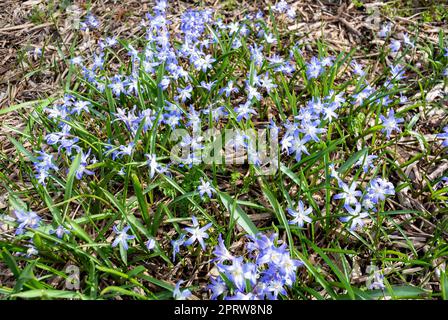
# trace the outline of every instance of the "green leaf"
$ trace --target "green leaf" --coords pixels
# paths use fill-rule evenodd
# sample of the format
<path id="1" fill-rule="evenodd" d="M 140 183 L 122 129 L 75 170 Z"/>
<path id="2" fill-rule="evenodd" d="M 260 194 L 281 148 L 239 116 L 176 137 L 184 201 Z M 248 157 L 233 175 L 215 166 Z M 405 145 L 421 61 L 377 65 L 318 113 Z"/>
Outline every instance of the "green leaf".
<path id="1" fill-rule="evenodd" d="M 145 274 L 141 274 L 136 277 L 139 278 L 140 278 L 152 283 L 162 288 L 164 288 L 170 291 L 170 292 L 174 291 L 174 286 L 164 281 L 159 280 L 150 276 L 144 275 Z"/>
<path id="2" fill-rule="evenodd" d="M 277 216 L 277 218 L 282 224 L 286 231 L 289 242 L 290 249 L 294 247 L 294 244 L 290 228 L 289 222 L 287 218 L 283 209 L 277 199 L 275 195 L 270 191 L 268 186 L 264 183 L 263 182 L 262 189 L 262 190 L 268 200 L 273 208 Z"/>
<path id="3" fill-rule="evenodd" d="M 213 226 L 219 230 L 221 227 L 212 216 L 211 216 L 191 197 L 187 197 L 188 201 L 192 203 L 196 209 L 198 209 L 213 225 Z M 161 175 L 165 180 L 179 192 L 183 195 L 187 192 L 172 179 L 164 175 Z"/>
<path id="4" fill-rule="evenodd" d="M 143 194 L 142 187 L 140 181 L 138 177 L 134 172 L 131 176 L 131 178 L 133 183 L 134 189 L 139 205 L 140 210 L 143 218 L 148 228 L 151 228 L 151 224 L 149 214 L 149 210 L 145 195 Z"/>
<path id="5" fill-rule="evenodd" d="M 368 291 L 371 297 L 376 298 L 387 296 L 394 298 L 402 299 L 409 298 L 407 299 L 414 298 L 421 298 L 428 295 L 429 292 L 418 287 L 407 285 L 397 285 L 395 286 L 391 286 L 390 289 L 391 292 L 385 292 L 381 290 L 374 290 Z"/>
<path id="6" fill-rule="evenodd" d="M 55 290 L 47 289 L 36 289 L 34 290 L 29 290 L 24 292 L 18 293 L 11 295 L 12 297 L 28 299 L 35 298 L 48 299 L 52 298 L 59 299 L 88 299 L 87 297 L 78 292 L 74 291 Z"/>
<path id="7" fill-rule="evenodd" d="M 443 300 L 448 300 L 448 275 L 446 269 L 445 271 L 441 272 L 440 279 L 440 286 Z"/>
<path id="8" fill-rule="evenodd" d="M 45 107 L 49 105 L 55 99 L 52 99 L 48 98 L 50 99 L 40 100 L 28 101 L 23 103 L 11 106 L 7 108 L 1 109 L 0 110 L 0 116 L 11 112 L 19 110 L 24 108 L 28 108 L 34 106 L 38 104 L 40 104 L 40 107 Z"/>
<path id="9" fill-rule="evenodd" d="M 235 200 L 225 193 L 219 191 L 219 195 L 223 204 L 230 213 L 232 217 L 247 233 L 251 235 L 255 235 L 259 232 L 257 228 L 249 217 L 236 202 Z"/>
<path id="10" fill-rule="evenodd" d="M 15 259 L 9 252 L 6 248 L 3 248 L 2 259 L 6 264 L 13 274 L 16 279 L 20 276 L 20 271 L 16 263 Z"/>
<path id="11" fill-rule="evenodd" d="M 355 295 L 353 291 L 351 284 L 350 286 L 350 281 L 339 269 L 327 255 L 317 246 L 312 242 L 308 240 L 305 241 L 312 247 L 315 252 L 319 254 L 326 263 L 332 270 L 341 282 L 341 283 L 347 291 L 348 294 L 351 299 L 355 299 Z"/>
<path id="12" fill-rule="evenodd" d="M 341 165 L 337 171 L 338 172 L 342 174 L 343 174 L 347 171 L 352 168 L 355 163 L 361 158 L 365 156 L 367 154 L 368 148 L 361 149 L 363 150 L 358 151 L 354 154 L 342 165 Z"/>
<path id="13" fill-rule="evenodd" d="M 19 142 L 12 137 L 8 137 L 9 141 L 16 147 L 18 151 L 27 157 L 30 161 L 35 162 L 37 162 L 37 158 L 32 155 L 28 150 L 26 150 L 24 146 Z"/>
<path id="14" fill-rule="evenodd" d="M 64 201 L 66 201 L 72 197 L 73 186 L 76 173 L 80 165 L 81 157 L 81 153 L 78 153 L 74 160 L 73 161 L 70 167 L 66 182 L 65 189 Z M 67 205 L 68 207 L 68 202 Z"/>
<path id="15" fill-rule="evenodd" d="M 116 286 L 109 286 L 107 287 L 101 291 L 100 295 L 104 295 L 109 292 L 116 292 L 120 294 L 121 295 L 130 296 L 144 300 L 147 300 L 148 298 L 146 296 L 139 294 L 136 292 L 132 291 Z"/>

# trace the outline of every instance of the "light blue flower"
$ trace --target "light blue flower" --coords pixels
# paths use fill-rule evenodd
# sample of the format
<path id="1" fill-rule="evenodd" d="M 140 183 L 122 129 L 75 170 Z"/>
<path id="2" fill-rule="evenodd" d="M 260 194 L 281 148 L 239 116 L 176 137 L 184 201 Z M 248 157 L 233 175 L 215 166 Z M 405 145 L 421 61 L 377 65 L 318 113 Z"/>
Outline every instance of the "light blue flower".
<path id="1" fill-rule="evenodd" d="M 133 235 L 126 234 L 130 228 L 130 226 L 126 226 L 121 230 L 118 229 L 117 226 L 113 226 L 113 230 L 116 235 L 115 239 L 112 244 L 112 247 L 117 247 L 115 246 L 120 245 L 123 249 L 127 251 L 128 249 L 128 241 L 133 239 L 136 237 Z"/>
<path id="2" fill-rule="evenodd" d="M 198 241 L 204 251 L 206 247 L 204 240 L 210 236 L 205 232 L 213 225 L 210 223 L 201 228 L 195 216 L 192 217 L 193 227 L 186 227 L 185 230 L 189 233 L 191 234 L 190 238 L 185 241 L 184 245 L 187 246 L 192 244 L 196 241 Z"/>
<path id="3" fill-rule="evenodd" d="M 293 217 L 293 220 L 289 221 L 289 224 L 296 224 L 301 228 L 302 228 L 305 222 L 310 223 L 312 222 L 312 218 L 308 216 L 312 213 L 312 208 L 310 207 L 306 210 L 303 203 L 300 199 L 296 210 L 289 208 L 287 209 L 289 214 Z"/>
<path id="4" fill-rule="evenodd" d="M 186 281 L 181 280 L 177 282 L 173 291 L 173 298 L 176 300 L 185 300 L 191 296 L 192 296 L 192 294 L 189 289 L 180 290 L 180 285 Z"/>

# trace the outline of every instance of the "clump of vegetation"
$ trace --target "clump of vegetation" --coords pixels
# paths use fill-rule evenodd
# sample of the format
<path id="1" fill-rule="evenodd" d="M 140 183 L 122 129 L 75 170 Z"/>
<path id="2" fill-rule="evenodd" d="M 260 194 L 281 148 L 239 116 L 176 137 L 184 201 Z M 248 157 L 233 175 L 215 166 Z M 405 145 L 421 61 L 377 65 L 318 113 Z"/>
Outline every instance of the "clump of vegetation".
<path id="1" fill-rule="evenodd" d="M 435 109 L 427 97 L 432 86 L 447 86 L 448 56 L 443 33 L 439 34 L 439 46 L 428 45 L 425 40 L 407 33 L 394 34 L 394 25 L 385 22 L 377 36 L 383 44 L 380 53 L 381 75 L 373 74 L 374 65 L 364 65 L 354 57 L 355 52 L 334 52 L 321 42 L 316 42 L 313 51 L 304 42 L 285 40 L 286 26 L 297 14 L 284 0 L 265 11 L 252 12 L 239 21 L 216 20 L 218 14 L 208 9 L 188 9 L 177 19 L 168 19 L 167 1 L 160 0 L 142 23 L 142 32 L 129 40 L 106 34 L 93 50 L 92 56 L 73 55 L 70 60 L 71 81 L 60 98 L 40 101 L 27 116 L 27 126 L 18 139 L 10 137 L 20 160 L 14 165 L 16 181 L 8 179 L 10 165 L 0 171 L 0 180 L 8 193 L 10 211 L 1 215 L 1 258 L 11 271 L 18 285 L 0 287 L 0 293 L 8 298 L 79 298 L 186 299 L 192 295 L 214 299 L 356 299 L 446 297 L 446 220 L 442 219 L 447 207 L 448 178 L 442 176 L 426 181 L 432 209 L 405 207 L 398 200 L 399 194 L 415 187 L 404 168 L 421 156 L 435 162 L 446 159 L 448 138 L 447 116 L 443 116 L 439 127 L 431 129 L 436 138 L 428 143 L 419 123 L 420 114 Z M 418 221 L 427 221 L 433 230 L 426 248 L 418 247 L 403 229 Z M 422 149 L 408 162 L 401 161 L 401 143 L 409 137 L 417 137 Z M 89 12 L 81 24 L 81 33 L 101 29 L 101 21 Z M 416 281 L 402 271 L 417 266 L 429 278 Z M 413 65 L 414 57 L 424 52 L 429 61 L 422 72 Z M 441 284 L 428 290 L 425 282 L 435 277 Z M 356 269 L 363 269 L 364 281 L 356 277 Z M 425 71 L 426 81 L 415 81 Z"/>

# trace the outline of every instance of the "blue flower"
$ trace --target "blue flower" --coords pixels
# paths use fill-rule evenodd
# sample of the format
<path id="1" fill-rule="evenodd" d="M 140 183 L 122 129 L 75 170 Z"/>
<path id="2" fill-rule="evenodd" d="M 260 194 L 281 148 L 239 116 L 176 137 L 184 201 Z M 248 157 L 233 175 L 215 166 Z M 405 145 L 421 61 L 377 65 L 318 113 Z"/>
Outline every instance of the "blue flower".
<path id="1" fill-rule="evenodd" d="M 238 32 L 238 30 L 240 27 L 238 22 L 231 22 L 227 27 L 227 29 L 230 31 L 228 32 L 231 37 L 234 33 Z"/>
<path id="2" fill-rule="evenodd" d="M 334 57 L 330 56 L 329 57 L 325 57 L 321 59 L 321 65 L 324 67 L 331 67 L 333 63 L 334 59 Z"/>
<path id="3" fill-rule="evenodd" d="M 92 70 L 100 69 L 101 71 L 104 67 L 104 56 L 102 52 L 99 54 L 94 54 L 93 61 Z"/>
<path id="4" fill-rule="evenodd" d="M 141 121 L 143 121 L 143 132 L 145 132 L 152 128 L 154 120 L 156 120 L 156 116 L 154 115 L 154 111 L 151 109 L 145 109 L 140 112 L 139 119 Z"/>
<path id="5" fill-rule="evenodd" d="M 380 118 L 382 122 L 383 127 L 382 132 L 386 132 L 386 138 L 390 138 L 391 133 L 394 131 L 400 132 L 400 129 L 398 125 L 403 122 L 404 122 L 404 119 L 400 118 L 395 118 L 395 113 L 393 109 L 390 109 L 389 112 L 387 119 L 385 116 L 381 115 L 380 114 Z"/>
<path id="6" fill-rule="evenodd" d="M 353 231 L 364 226 L 364 221 L 362 220 L 370 215 L 366 212 L 361 212 L 361 206 L 358 202 L 355 207 L 355 208 L 350 207 L 352 206 L 345 206 L 345 208 L 348 212 L 350 215 L 339 219 L 343 222 L 350 222 L 350 230 Z"/>
<path id="7" fill-rule="evenodd" d="M 383 179 L 379 178 L 376 178 L 371 181 L 369 186 L 367 190 L 367 192 L 370 198 L 374 203 L 378 203 L 379 201 L 383 201 L 385 200 L 387 195 L 395 195 L 395 189 L 392 183 Z"/>
<path id="8" fill-rule="evenodd" d="M 320 139 L 317 134 L 321 134 L 326 132 L 326 128 L 318 128 L 319 124 L 320 126 L 320 121 L 318 120 L 314 120 L 316 121 L 302 121 L 301 125 L 298 131 L 303 133 L 305 134 L 304 138 L 309 138 L 315 141 L 315 142 L 319 142 L 321 140 Z"/>
<path id="9" fill-rule="evenodd" d="M 71 64 L 76 65 L 81 65 L 83 60 L 82 57 L 78 56 L 76 57 L 75 57 L 70 60 Z"/>
<path id="10" fill-rule="evenodd" d="M 275 36 L 271 33 L 267 34 L 265 34 L 265 39 L 266 43 L 271 44 L 276 44 L 277 42 L 277 40 Z"/>
<path id="11" fill-rule="evenodd" d="M 354 182 L 349 186 L 345 183 L 341 181 L 339 184 L 341 189 L 343 190 L 343 192 L 335 195 L 333 199 L 344 199 L 344 205 L 349 205 L 347 206 L 355 205 L 359 203 L 358 198 L 362 196 L 362 192 L 358 190 L 356 190 L 357 184 L 357 182 Z"/>
<path id="12" fill-rule="evenodd" d="M 277 87 L 277 85 L 273 83 L 272 79 L 269 77 L 269 73 L 267 71 L 263 77 L 260 77 L 260 86 L 266 89 L 267 93 L 270 93 L 271 89 L 273 89 Z"/>
<path id="13" fill-rule="evenodd" d="M 400 104 L 405 104 L 408 100 L 408 98 L 400 92 L 400 98 L 399 100 Z"/>
<path id="14" fill-rule="evenodd" d="M 195 216 L 192 217 L 193 227 L 186 227 L 185 230 L 189 233 L 191 234 L 190 238 L 184 242 L 184 245 L 187 246 L 192 244 L 196 241 L 198 241 L 204 251 L 206 247 L 204 240 L 210 236 L 205 232 L 213 225 L 210 223 L 201 228 Z"/>
<path id="15" fill-rule="evenodd" d="M 223 263 L 225 261 L 230 261 L 234 258 L 233 256 L 228 250 L 225 246 L 224 241 L 221 234 L 219 234 L 218 239 L 218 244 L 215 248 L 213 252 L 213 254 L 217 257 L 213 260 L 216 261 L 219 263 Z"/>
<path id="16" fill-rule="evenodd" d="M 151 239 L 148 240 L 145 244 L 147 249 L 150 251 L 154 249 L 156 244 L 155 240 L 151 238 Z"/>
<path id="17" fill-rule="evenodd" d="M 361 77 L 365 75 L 366 74 L 361 65 L 356 62 L 357 61 L 352 61 L 351 65 L 355 74 Z"/>
<path id="18" fill-rule="evenodd" d="M 164 114 L 164 117 L 163 122 L 168 125 L 173 129 L 174 129 L 178 126 L 179 126 L 182 119 L 182 115 L 177 112 L 170 112 L 172 113 Z"/>
<path id="19" fill-rule="evenodd" d="M 109 47 L 114 47 L 118 42 L 116 38 L 114 37 L 107 37 L 105 40 L 106 45 Z"/>
<path id="20" fill-rule="evenodd" d="M 222 295 L 225 295 L 228 290 L 228 289 L 225 283 L 220 276 L 216 278 L 212 277 L 210 279 L 211 283 L 206 287 L 212 291 L 210 298 L 212 300 L 218 299 L 216 298 Z"/>
<path id="21" fill-rule="evenodd" d="M 193 294 L 187 289 L 181 291 L 180 289 L 180 285 L 185 282 L 182 280 L 181 280 L 177 282 L 173 291 L 173 298 L 176 300 L 185 300 Z"/>
<path id="22" fill-rule="evenodd" d="M 230 93 L 237 93 L 239 92 L 238 88 L 233 86 L 234 84 L 234 83 L 231 79 L 227 84 L 227 86 L 220 89 L 219 92 L 220 95 L 224 93 L 225 93 L 225 96 L 228 97 L 232 94 Z"/>
<path id="23" fill-rule="evenodd" d="M 437 138 L 443 140 L 442 143 L 442 147 L 448 147 L 448 126 L 446 127 L 444 127 L 443 132 L 436 135 Z"/>
<path id="24" fill-rule="evenodd" d="M 240 122 L 243 118 L 247 120 L 250 119 L 252 113 L 256 115 L 258 113 L 252 108 L 250 108 L 251 105 L 250 101 L 245 102 L 247 103 L 241 104 L 237 107 L 234 108 L 234 110 L 237 114 L 237 121 Z"/>
<path id="25" fill-rule="evenodd" d="M 301 159 L 303 153 L 309 155 L 309 153 L 306 145 L 310 140 L 311 138 L 307 135 L 302 138 L 300 138 L 297 134 L 293 136 L 289 136 L 290 142 L 290 146 L 288 150 L 288 154 L 291 153 L 295 153 L 295 158 L 298 163 Z M 282 140 L 282 144 L 285 144 L 285 148 L 287 145 L 287 141 Z"/>
<path id="26" fill-rule="evenodd" d="M 398 40 L 393 39 L 390 44 L 390 48 L 392 52 L 398 52 L 400 50 L 401 46 L 401 42 Z"/>
<path id="27" fill-rule="evenodd" d="M 57 238 L 62 239 L 64 235 L 66 235 L 70 234 L 70 230 L 66 229 L 64 226 L 60 225 L 55 229 L 57 230 L 50 230 L 49 233 L 51 234 L 55 234 Z"/>
<path id="28" fill-rule="evenodd" d="M 15 232 L 16 236 L 24 233 L 24 229 L 27 228 L 35 229 L 38 228 L 41 218 L 34 211 L 16 210 L 14 212 L 16 216 L 19 225 Z"/>
<path id="29" fill-rule="evenodd" d="M 373 162 L 376 158 L 379 158 L 375 155 L 371 155 L 365 154 L 363 157 L 358 160 L 355 164 L 355 166 L 362 166 L 364 173 L 366 173 L 368 172 L 370 168 L 375 168 L 375 166 Z"/>
<path id="30" fill-rule="evenodd" d="M 243 291 L 244 291 L 246 286 L 245 281 L 243 266 L 243 257 L 237 257 L 232 260 L 232 265 L 227 265 L 219 264 L 217 265 L 219 270 L 224 273 L 227 277 L 235 286 L 238 290 Z"/>
<path id="31" fill-rule="evenodd" d="M 285 278 L 285 282 L 288 286 L 292 286 L 295 283 L 296 279 L 296 275 L 298 267 L 300 267 L 304 265 L 302 261 L 294 259 L 292 259 L 289 253 L 290 252 L 287 252 L 283 253 L 282 258 L 278 264 L 277 265 L 279 273 L 280 274 Z"/>
<path id="32" fill-rule="evenodd" d="M 367 85 L 361 90 L 361 91 L 353 95 L 353 97 L 356 101 L 357 104 L 362 105 L 364 102 L 366 100 L 372 96 L 375 92 L 373 88 L 371 86 Z"/>
<path id="33" fill-rule="evenodd" d="M 62 149 L 66 149 L 65 150 L 66 155 L 71 156 L 73 149 L 77 151 L 75 152 L 81 152 L 81 148 L 75 143 L 78 143 L 79 139 L 80 138 L 76 137 L 72 139 L 66 139 L 64 138 L 59 141 L 58 153 L 59 152 L 60 153 Z"/>
<path id="34" fill-rule="evenodd" d="M 214 193 L 217 191 L 210 185 L 212 184 L 208 181 L 206 181 L 202 178 L 200 178 L 201 183 L 202 184 L 198 186 L 198 190 L 201 197 L 202 199 L 205 193 L 206 194 L 207 194 L 209 198 L 212 198 L 212 193 Z"/>
<path id="35" fill-rule="evenodd" d="M 219 236 L 218 246 L 215 248 L 214 253 L 218 257 L 212 261 L 218 262 L 217 265 L 218 270 L 227 280 L 231 282 L 234 289 L 234 296 L 225 296 L 227 293 L 227 287 L 223 284 L 221 279 L 212 279 L 212 285 L 209 286 L 213 293 L 213 298 L 224 295 L 224 299 L 232 300 L 245 299 L 277 299 L 279 294 L 286 295 L 286 287 L 290 287 L 295 283 L 297 268 L 303 265 L 301 261 L 292 259 L 285 242 L 278 248 L 275 243 L 278 235 L 274 233 L 269 236 L 261 233 L 248 237 L 250 241 L 246 243 L 246 250 L 250 253 L 244 256 L 248 258 L 246 262 L 243 257 L 234 257 L 228 252 L 223 243 L 221 236 Z"/>
<path id="36" fill-rule="evenodd" d="M 26 258 L 31 258 L 33 256 L 37 256 L 39 253 L 35 246 L 32 244 L 27 244 L 29 245 L 24 245 L 28 248 L 25 255 Z"/>
<path id="37" fill-rule="evenodd" d="M 391 30 L 391 24 L 389 23 L 382 25 L 380 32 L 379 30 L 378 36 L 381 38 L 386 38 L 389 34 Z"/>
<path id="38" fill-rule="evenodd" d="M 368 193 L 367 194 L 363 196 L 362 201 L 362 206 L 365 210 L 370 211 L 376 211 L 376 206 L 375 208 L 376 203 Z"/>
<path id="39" fill-rule="evenodd" d="M 81 112 L 84 111 L 87 113 L 89 113 L 88 105 L 89 106 L 90 106 L 90 102 L 86 101 L 81 101 L 81 100 L 75 102 L 73 107 L 71 111 L 72 114 L 75 113 L 78 115 L 80 115 Z"/>
<path id="40" fill-rule="evenodd" d="M 201 87 L 205 89 L 210 92 L 212 88 L 215 84 L 217 81 L 216 79 L 215 81 L 209 82 L 201 81 L 200 86 Z"/>
<path id="41" fill-rule="evenodd" d="M 404 67 L 400 65 L 395 65 L 390 67 L 391 74 L 391 78 L 396 81 L 402 80 L 404 77 Z"/>
<path id="42" fill-rule="evenodd" d="M 307 104 L 307 108 L 311 113 L 315 115 L 316 118 L 318 118 L 322 112 L 324 108 L 324 104 L 322 102 L 320 98 L 317 98 L 313 97 Z M 302 119 L 302 121 L 311 122 L 306 120 L 308 119 Z"/>
<path id="43" fill-rule="evenodd" d="M 107 86 L 112 89 L 112 91 L 117 97 L 121 95 L 122 94 L 126 94 L 126 89 L 125 89 L 128 84 L 126 80 L 122 80 L 122 77 L 119 75 L 115 75 L 112 79 L 111 83 Z"/>
<path id="44" fill-rule="evenodd" d="M 136 237 L 133 235 L 128 235 L 127 232 L 130 228 L 130 226 L 126 226 L 121 230 L 119 230 L 114 224 L 113 229 L 113 230 L 116 235 L 115 239 L 112 244 L 112 247 L 116 247 L 118 245 L 122 246 L 123 249 L 127 251 L 128 249 L 128 241 L 133 239 Z"/>
<path id="45" fill-rule="evenodd" d="M 262 97 L 262 96 L 258 91 L 256 87 L 249 85 L 246 87 L 246 91 L 248 95 L 248 101 L 252 101 L 253 97 L 254 98 L 258 101 L 260 101 Z"/>
<path id="46" fill-rule="evenodd" d="M 189 120 L 186 125 L 189 126 L 191 126 L 193 130 L 193 132 L 197 132 L 200 131 L 201 127 L 201 119 L 200 115 L 201 113 L 195 110 L 193 106 L 191 104 L 188 115 L 188 120 Z"/>
<path id="47" fill-rule="evenodd" d="M 176 254 L 180 252 L 180 247 L 184 244 L 185 240 L 185 234 L 182 234 L 178 239 L 170 241 L 173 248 L 173 261 L 175 261 Z"/>
<path id="48" fill-rule="evenodd" d="M 338 117 L 338 116 L 335 112 L 339 107 L 340 106 L 339 104 L 335 102 L 330 102 L 332 103 L 327 103 L 325 104 L 323 109 L 322 112 L 324 116 L 323 119 L 328 121 L 331 122 L 332 122 L 333 119 L 337 119 Z"/>
<path id="49" fill-rule="evenodd" d="M 317 57 L 312 57 L 310 62 L 307 65 L 306 74 L 309 80 L 310 79 L 317 78 L 323 71 L 323 67 L 321 63 Z"/>
<path id="50" fill-rule="evenodd" d="M 160 13 L 164 12 L 166 9 L 168 5 L 166 0 L 157 0 L 156 3 L 156 5 L 152 8 L 156 11 L 160 11 Z"/>
<path id="51" fill-rule="evenodd" d="M 264 59 L 263 50 L 263 46 L 257 46 L 257 44 L 255 44 L 249 47 L 249 48 L 251 55 L 250 60 L 255 63 L 256 66 L 261 66 L 263 63 Z"/>
<path id="52" fill-rule="evenodd" d="M 35 166 L 40 169 L 46 170 L 47 171 L 52 169 L 57 171 L 59 169 L 58 168 L 53 162 L 53 155 L 51 154 L 49 154 L 44 151 L 37 151 L 35 152 L 39 154 L 39 156 L 35 158 L 40 161 L 36 162 L 35 161 Z"/>
<path id="53" fill-rule="evenodd" d="M 84 31 L 88 29 L 89 27 L 93 29 L 97 29 L 98 28 L 100 24 L 98 20 L 93 14 L 89 13 L 86 17 L 84 21 L 80 23 L 81 28 L 80 29 Z"/>
<path id="54" fill-rule="evenodd" d="M 386 288 L 384 284 L 384 275 L 380 272 L 382 271 L 375 270 L 373 274 L 369 276 L 373 276 L 373 280 L 368 287 L 368 289 L 373 290 L 373 289 L 382 290 Z"/>
<path id="55" fill-rule="evenodd" d="M 161 90 L 166 90 L 170 84 L 171 82 L 170 78 L 166 76 L 164 76 L 161 80 L 159 84 L 158 85 L 158 86 L 163 89 Z"/>
<path id="56" fill-rule="evenodd" d="M 36 179 L 37 177 L 39 183 L 45 186 L 46 184 L 46 180 L 49 176 L 50 172 L 50 170 L 53 170 L 58 171 L 58 167 L 54 164 L 53 159 L 53 155 L 49 154 L 44 151 L 36 151 L 40 155 L 39 156 L 35 158 L 39 161 L 34 162 L 34 166 L 37 172 L 36 175 Z"/>
<path id="57" fill-rule="evenodd" d="M 282 1 L 277 2 L 273 8 L 274 11 L 280 13 L 286 13 L 287 11 L 290 7 L 286 1 L 284 0 L 280 0 Z"/>
<path id="58" fill-rule="evenodd" d="M 112 154 L 112 159 L 114 160 L 117 158 L 119 158 L 125 155 L 130 156 L 134 150 L 135 144 L 134 142 L 131 142 L 127 145 L 120 145 L 118 149 L 120 150 L 118 151 L 114 151 Z"/>
<path id="59" fill-rule="evenodd" d="M 274 300 L 276 300 L 279 294 L 285 295 L 286 297 L 287 293 L 285 287 L 284 289 L 285 282 L 284 278 L 283 278 L 278 275 L 276 275 L 269 281 L 267 285 L 266 292 L 270 295 L 269 299 Z"/>
<path id="60" fill-rule="evenodd" d="M 76 177 L 78 180 L 82 179 L 83 175 L 85 174 L 89 175 L 93 175 L 95 173 L 94 172 L 87 169 L 88 164 L 91 150 L 90 148 L 86 154 L 82 151 L 81 150 L 81 155 L 80 164 L 77 170 L 76 171 Z"/>
<path id="61" fill-rule="evenodd" d="M 179 94 L 175 97 L 176 102 L 178 100 L 179 100 L 183 103 L 188 99 L 192 98 L 191 97 L 191 94 L 192 90 L 193 90 L 191 85 L 186 86 L 188 87 L 182 88 L 177 88 Z"/>
<path id="62" fill-rule="evenodd" d="M 415 47 L 414 43 L 413 42 L 409 37 L 407 33 L 403 33 L 403 42 L 407 45 L 413 48 Z"/>
<path id="63" fill-rule="evenodd" d="M 160 164 L 157 163 L 155 154 L 145 154 L 145 155 L 147 159 L 147 165 L 149 166 L 150 172 L 150 178 L 152 179 L 157 171 L 158 174 L 159 173 L 163 172 L 163 170 Z"/>
<path id="64" fill-rule="evenodd" d="M 201 70 L 205 73 L 208 69 L 212 69 L 212 62 L 213 64 L 216 60 L 210 55 L 205 55 L 205 57 L 198 57 L 193 63 L 196 69 L 197 70 Z"/>
<path id="65" fill-rule="evenodd" d="M 309 208 L 305 210 L 304 203 L 300 200 L 299 199 L 297 210 L 296 210 L 289 208 L 287 209 L 289 214 L 294 218 L 293 220 L 289 221 L 289 224 L 296 224 L 301 228 L 303 227 L 304 223 L 305 222 L 310 223 L 312 222 L 312 218 L 308 217 L 310 213 L 311 215 L 312 209 L 310 206 Z"/>

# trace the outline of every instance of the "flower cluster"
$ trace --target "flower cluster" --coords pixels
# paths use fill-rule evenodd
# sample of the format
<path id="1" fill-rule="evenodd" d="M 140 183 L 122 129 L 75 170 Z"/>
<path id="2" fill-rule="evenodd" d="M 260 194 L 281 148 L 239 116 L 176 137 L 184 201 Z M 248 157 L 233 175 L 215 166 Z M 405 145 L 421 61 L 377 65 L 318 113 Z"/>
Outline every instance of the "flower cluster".
<path id="1" fill-rule="evenodd" d="M 343 207 L 350 215 L 340 218 L 340 221 L 349 223 L 349 228 L 352 232 L 364 226 L 364 219 L 369 216 L 369 212 L 373 212 L 377 210 L 379 204 L 385 201 L 387 196 L 391 196 L 395 195 L 395 189 L 392 183 L 382 178 L 373 178 L 366 188 L 364 194 L 361 190 L 357 190 L 358 184 L 355 180 L 350 184 L 348 184 L 341 179 L 338 172 L 333 168 L 332 177 L 336 179 L 341 192 L 333 196 L 333 199 L 339 200 L 343 200 Z M 368 172 L 369 168 L 370 167 L 374 168 L 372 161 L 376 156 L 366 154 L 356 164 L 363 166 L 364 172 Z"/>
<path id="2" fill-rule="evenodd" d="M 214 260 L 221 276 L 215 278 L 211 278 L 211 282 L 208 287 L 212 291 L 211 298 L 214 299 L 220 297 L 229 300 L 257 300 L 264 299 L 275 300 L 282 296 L 286 298 L 287 294 L 286 288 L 291 287 L 296 281 L 298 267 L 303 265 L 302 261 L 292 259 L 290 253 L 286 244 L 284 243 L 279 246 L 277 241 L 278 234 L 272 234 L 268 236 L 260 233 L 255 236 L 249 236 L 249 242 L 245 244 L 248 252 L 247 260 L 243 256 L 237 257 L 232 255 L 226 247 L 220 234 L 218 243 L 213 252 L 216 257 Z"/>
<path id="3" fill-rule="evenodd" d="M 223 194 L 242 185 L 249 189 L 253 182 L 265 182 L 258 175 L 264 165 L 260 142 L 251 130 L 268 129 L 271 136 L 280 141 L 281 152 L 274 152 L 276 164 L 283 172 L 271 180 L 281 179 L 281 191 L 275 190 L 279 205 L 287 207 L 289 222 L 294 237 L 301 228 L 320 223 L 321 203 L 312 201 L 316 193 L 327 188 L 326 205 L 342 211 L 334 212 L 351 232 L 360 231 L 370 215 L 381 210 L 387 198 L 396 194 L 394 185 L 382 177 L 378 166 L 384 153 L 376 146 L 389 145 L 391 139 L 399 139 L 409 131 L 407 111 L 408 100 L 402 83 L 411 72 L 405 59 L 395 59 L 398 53 L 416 49 L 417 43 L 406 34 L 393 36 L 391 24 L 383 25 L 378 36 L 386 40 L 387 60 L 384 77 L 371 80 L 369 67 L 347 55 L 330 56 L 322 50 L 313 54 L 302 41 L 292 42 L 290 47 L 280 46 L 281 37 L 271 29 L 269 19 L 262 11 L 249 13 L 239 21 L 216 20 L 213 10 L 187 10 L 178 17 L 168 15 L 168 0 L 157 0 L 151 14 L 147 14 L 141 23 L 141 41 L 123 41 L 114 37 L 106 37 L 99 40 L 90 58 L 83 55 L 71 57 L 72 69 L 79 73 L 79 88 L 38 112 L 46 128 L 44 139 L 39 139 L 33 160 L 34 176 L 32 182 L 53 193 L 66 181 L 72 183 L 73 199 L 52 205 L 56 211 L 62 204 L 67 212 L 75 200 L 80 204 L 79 211 L 95 210 L 93 219 L 109 219 L 109 209 L 132 214 L 132 219 L 112 215 L 98 239 L 109 233 L 111 240 L 110 251 L 119 249 L 123 261 L 130 255 L 157 253 L 170 264 L 180 256 L 181 249 L 208 257 L 207 247 L 215 243 L 216 237 L 210 231 L 220 227 L 207 213 L 222 209 L 263 211 L 263 207 L 251 199 L 235 197 L 230 204 Z M 278 239 L 278 233 L 248 236 L 243 253 L 237 256 L 227 248 L 220 234 L 213 252 L 219 276 L 211 277 L 209 287 L 212 299 L 283 299 L 297 282 L 297 270 L 304 263 L 294 258 L 294 249 Z M 233 130 L 232 136 L 219 151 L 227 158 L 246 154 L 250 165 L 247 174 L 235 169 L 231 183 L 224 181 L 229 169 L 218 162 L 209 167 L 202 164 L 205 155 L 219 138 L 208 130 Z M 17 236 L 41 226 L 41 218 L 33 211 L 16 210 Z M 56 218 L 44 229 L 59 243 L 70 237 L 72 228 L 64 211 L 62 222 Z M 339 172 L 332 161 L 344 161 L 348 150 L 362 147 L 367 151 L 351 163 L 358 170 L 355 176 Z M 271 11 L 287 21 L 296 15 L 294 7 L 282 0 L 277 2 Z M 162 223 L 165 227 L 172 222 L 179 233 L 179 238 L 156 242 L 156 237 L 163 237 L 156 228 Z M 101 24 L 95 16 L 88 14 L 80 25 L 82 33 L 101 28 Z M 176 283 L 172 293 L 174 299 L 186 299 L 192 295 L 189 289 L 181 290 L 181 280 Z M 301 192 L 308 188 L 309 197 L 290 191 L 283 182 L 291 178 Z M 118 201 L 101 213 L 106 190 Z M 442 140 L 442 147 L 448 147 L 448 126 L 436 137 Z M 319 176 L 329 168 L 331 180 L 324 186 Z M 26 244 L 28 257 L 39 254 L 33 243 Z M 180 230 L 177 222 L 191 219 L 191 224 Z M 343 71 L 349 79 L 344 83 L 337 77 Z M 382 278 L 378 275 L 374 287 L 382 287 Z M 173 156 L 175 147 L 182 149 L 182 156 Z M 369 149 L 371 135 L 379 143 Z M 154 217 L 146 218 L 155 209 Z M 67 179 L 71 171 L 73 182 Z M 161 218 L 166 213 L 170 219 Z"/>
<path id="4" fill-rule="evenodd" d="M 308 147 L 306 146 L 322 141 L 320 136 L 328 130 L 324 126 L 338 117 L 335 111 L 339 109 L 345 101 L 343 93 L 336 94 L 333 90 L 330 94 L 323 99 L 319 98 L 312 98 L 305 107 L 300 108 L 298 115 L 294 117 L 294 122 L 287 122 L 284 124 L 285 132 L 281 141 L 281 148 L 287 155 L 294 155 L 296 161 L 299 162 L 304 154 L 309 155 Z"/>

